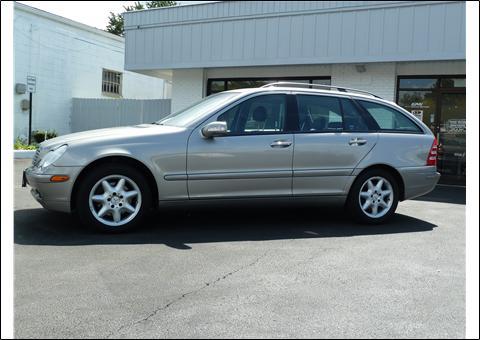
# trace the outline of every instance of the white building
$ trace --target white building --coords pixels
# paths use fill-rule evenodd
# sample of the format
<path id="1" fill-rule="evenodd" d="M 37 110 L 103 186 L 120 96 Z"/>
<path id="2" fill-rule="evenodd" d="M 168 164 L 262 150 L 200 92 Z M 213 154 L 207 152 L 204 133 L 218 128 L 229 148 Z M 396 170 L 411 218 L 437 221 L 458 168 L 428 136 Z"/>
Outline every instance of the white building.
<path id="1" fill-rule="evenodd" d="M 450 179 L 456 183 L 465 181 L 465 64 L 465 1 L 225 1 L 220 2 L 129 12 L 125 14 L 126 53 L 125 68 L 131 71 L 161 77 L 172 81 L 172 111 L 179 110 L 212 93 L 243 87 L 257 86 L 277 80 L 285 80 L 335 85 L 362 89 L 398 103 L 418 116 L 433 130 L 440 142 L 439 165 L 443 180 Z"/>
<path id="2" fill-rule="evenodd" d="M 159 99 L 165 97 L 163 80 L 124 70 L 124 38 L 103 31 L 56 15 L 15 2 L 14 9 L 14 118 L 14 137 L 26 138 L 28 134 L 28 123 L 29 115 L 28 106 L 29 92 L 22 93 L 22 84 L 27 84 L 27 76 L 34 76 L 36 80 L 36 90 L 32 97 L 32 129 L 47 130 L 54 130 L 59 134 L 70 133 L 70 117 L 73 98 L 118 98 L 141 99 Z"/>

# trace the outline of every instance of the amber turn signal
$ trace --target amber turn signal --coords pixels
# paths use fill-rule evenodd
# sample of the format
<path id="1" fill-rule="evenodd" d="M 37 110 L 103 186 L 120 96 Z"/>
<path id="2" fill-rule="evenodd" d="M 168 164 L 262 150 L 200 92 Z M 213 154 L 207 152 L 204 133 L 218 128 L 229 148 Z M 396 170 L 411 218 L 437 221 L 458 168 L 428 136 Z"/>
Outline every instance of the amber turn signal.
<path id="1" fill-rule="evenodd" d="M 50 178 L 51 183 L 52 182 L 64 182 L 68 180 L 69 178 L 69 176 L 65 175 L 55 175 Z"/>

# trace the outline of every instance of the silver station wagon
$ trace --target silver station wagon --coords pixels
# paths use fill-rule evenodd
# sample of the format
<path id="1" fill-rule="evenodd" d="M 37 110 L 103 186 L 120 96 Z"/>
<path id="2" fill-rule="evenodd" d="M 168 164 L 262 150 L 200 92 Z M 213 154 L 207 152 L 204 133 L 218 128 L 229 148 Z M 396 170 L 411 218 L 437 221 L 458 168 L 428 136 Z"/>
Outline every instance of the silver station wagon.
<path id="1" fill-rule="evenodd" d="M 84 224 L 106 231 L 122 231 L 138 225 L 147 214 L 163 204 L 201 201 L 205 202 L 268 199 L 294 199 L 307 198 L 322 204 L 332 203 L 344 206 L 354 219 L 362 223 L 383 223 L 394 215 L 398 202 L 428 193 L 434 188 L 440 176 L 436 169 L 436 141 L 430 129 L 410 113 L 397 105 L 367 92 L 335 86 L 288 83 L 274 83 L 259 88 L 228 91 L 207 97 L 198 103 L 151 124 L 95 130 L 62 136 L 43 142 L 34 157 L 32 166 L 24 171 L 23 185 L 28 184 L 35 199 L 47 209 L 75 213 Z"/>

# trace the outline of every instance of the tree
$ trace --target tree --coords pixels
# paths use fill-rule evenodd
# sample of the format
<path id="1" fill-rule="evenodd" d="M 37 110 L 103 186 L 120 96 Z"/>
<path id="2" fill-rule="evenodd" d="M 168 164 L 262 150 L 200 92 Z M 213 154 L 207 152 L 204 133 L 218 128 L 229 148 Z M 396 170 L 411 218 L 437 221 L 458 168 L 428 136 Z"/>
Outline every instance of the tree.
<path id="1" fill-rule="evenodd" d="M 124 19 L 121 13 L 116 14 L 111 11 L 108 19 L 108 23 L 106 27 L 106 31 L 115 34 L 119 36 L 124 36 Z M 132 6 L 123 6 L 126 12 L 147 9 L 173 6 L 177 5 L 176 1 L 148 1 L 144 3 L 138 1 Z"/>

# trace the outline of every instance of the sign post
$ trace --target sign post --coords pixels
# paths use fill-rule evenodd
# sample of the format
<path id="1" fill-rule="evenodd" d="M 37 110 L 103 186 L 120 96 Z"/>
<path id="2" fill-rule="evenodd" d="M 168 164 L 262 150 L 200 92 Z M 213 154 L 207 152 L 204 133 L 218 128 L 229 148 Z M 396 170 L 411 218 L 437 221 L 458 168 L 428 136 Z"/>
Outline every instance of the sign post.
<path id="1" fill-rule="evenodd" d="M 32 94 L 36 91 L 36 77 L 34 76 L 27 76 L 27 90 L 29 93 L 29 124 L 28 141 L 28 145 L 32 144 L 31 143 L 32 123 L 32 102 L 33 98 Z"/>

